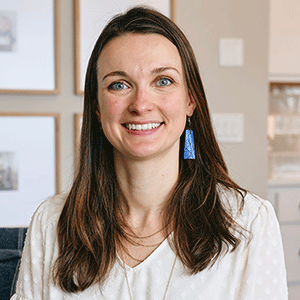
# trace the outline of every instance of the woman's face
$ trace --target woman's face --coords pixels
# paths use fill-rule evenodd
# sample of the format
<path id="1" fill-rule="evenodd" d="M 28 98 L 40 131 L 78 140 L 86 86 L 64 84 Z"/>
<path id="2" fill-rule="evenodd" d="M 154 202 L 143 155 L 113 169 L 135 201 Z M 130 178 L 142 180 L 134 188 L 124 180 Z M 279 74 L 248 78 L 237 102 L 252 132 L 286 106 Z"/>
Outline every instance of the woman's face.
<path id="1" fill-rule="evenodd" d="M 158 155 L 178 155 L 179 149 L 179 139 L 185 127 L 186 116 L 191 116 L 195 106 L 194 102 L 189 96 L 184 76 L 183 66 L 177 48 L 166 38 L 158 34 L 128 34 L 113 39 L 104 47 L 98 60 L 97 70 L 98 82 L 98 98 L 100 110 L 99 118 L 105 135 L 114 148 L 122 157 L 126 157 L 142 159 L 154 157 Z"/>

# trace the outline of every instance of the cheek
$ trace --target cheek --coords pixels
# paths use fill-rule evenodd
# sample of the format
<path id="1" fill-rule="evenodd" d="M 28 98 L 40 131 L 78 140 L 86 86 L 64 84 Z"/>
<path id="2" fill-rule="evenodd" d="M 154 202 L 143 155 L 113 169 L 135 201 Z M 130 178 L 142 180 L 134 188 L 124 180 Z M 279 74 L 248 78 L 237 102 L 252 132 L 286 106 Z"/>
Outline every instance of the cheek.
<path id="1" fill-rule="evenodd" d="M 112 101 L 110 101 L 104 98 L 105 99 L 100 100 L 99 103 L 101 115 L 101 121 L 105 123 L 105 122 L 109 122 L 117 119 L 121 114 L 122 108 L 120 104 L 120 102 Z"/>
<path id="2" fill-rule="evenodd" d="M 178 99 L 175 99 L 177 100 L 169 104 L 164 105 L 164 113 L 168 120 L 169 120 L 171 127 L 169 128 L 170 132 L 170 136 L 181 136 L 185 128 L 186 122 L 186 106 L 182 101 L 178 101 Z"/>
<path id="3" fill-rule="evenodd" d="M 183 94 L 177 94 L 170 98 L 166 99 L 166 101 L 163 101 L 163 106 L 162 104 L 163 109 L 166 113 L 168 115 L 171 117 L 177 117 L 178 121 L 182 122 L 182 119 L 186 119 L 188 103 L 185 99 L 187 97 Z"/>
<path id="4" fill-rule="evenodd" d="M 104 134 L 109 142 L 114 146 L 115 144 L 116 138 L 119 136 L 118 125 L 120 123 L 120 119 L 122 114 L 119 102 L 113 101 L 104 98 L 99 101 L 99 105 L 101 114 L 101 120 L 103 131 Z"/>

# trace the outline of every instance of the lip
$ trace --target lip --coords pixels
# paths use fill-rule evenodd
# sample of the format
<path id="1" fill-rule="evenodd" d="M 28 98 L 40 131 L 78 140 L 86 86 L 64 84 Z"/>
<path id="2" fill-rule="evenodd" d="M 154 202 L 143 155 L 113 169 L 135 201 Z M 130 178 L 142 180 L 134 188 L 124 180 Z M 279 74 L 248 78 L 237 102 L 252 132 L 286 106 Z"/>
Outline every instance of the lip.
<path id="1" fill-rule="evenodd" d="M 153 134 L 154 133 L 160 129 L 164 123 L 164 122 L 155 121 L 149 120 L 151 121 L 135 121 L 123 123 L 122 126 L 129 134 L 141 136 Z M 150 129 L 142 130 L 131 130 L 126 127 L 127 125 L 131 124 L 140 125 L 147 124 L 149 123 L 160 123 L 160 125 L 158 127 Z"/>
<path id="2" fill-rule="evenodd" d="M 143 125 L 141 124 L 156 123 L 163 123 L 162 121 L 152 120 L 149 120 L 145 121 L 129 121 L 122 124 L 124 126 L 130 124 L 138 124 Z"/>

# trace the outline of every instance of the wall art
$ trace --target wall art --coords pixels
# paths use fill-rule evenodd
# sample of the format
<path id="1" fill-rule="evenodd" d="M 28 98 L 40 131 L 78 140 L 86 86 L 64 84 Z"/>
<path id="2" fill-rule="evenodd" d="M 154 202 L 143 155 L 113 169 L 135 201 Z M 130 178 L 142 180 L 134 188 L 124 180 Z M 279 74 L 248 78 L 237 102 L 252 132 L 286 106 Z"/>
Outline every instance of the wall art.
<path id="1" fill-rule="evenodd" d="M 22 114 L 0 113 L 0 201 L 1 205 L 0 214 L 0 227 L 11 226 L 28 226 L 31 216 L 41 201 L 48 197 L 56 194 L 60 192 L 59 175 L 59 114 Z"/>
<path id="2" fill-rule="evenodd" d="M 59 26 L 58 21 L 59 0 L 33 0 L 29 1 L 15 0 L 0 1 L 0 93 L 33 94 L 54 94 L 59 92 L 59 57 L 58 52 L 59 44 L 58 34 Z"/>

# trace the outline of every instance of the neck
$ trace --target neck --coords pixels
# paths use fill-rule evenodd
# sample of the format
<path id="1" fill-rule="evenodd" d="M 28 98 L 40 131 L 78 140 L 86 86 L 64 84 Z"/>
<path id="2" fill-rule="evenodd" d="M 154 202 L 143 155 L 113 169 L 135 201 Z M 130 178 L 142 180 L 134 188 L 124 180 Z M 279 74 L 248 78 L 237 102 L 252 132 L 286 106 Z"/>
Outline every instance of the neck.
<path id="1" fill-rule="evenodd" d="M 161 157 L 149 160 L 139 161 L 131 159 L 124 159 L 124 157 L 115 152 L 114 160 L 117 178 L 120 187 L 124 197 L 125 216 L 129 226 L 134 229 L 134 228 L 141 232 L 145 232 L 143 229 L 151 227 L 153 230 L 153 223 L 158 227 L 162 226 L 164 222 L 160 222 L 162 212 L 164 208 L 170 192 L 177 181 L 179 168 L 179 157 Z"/>

